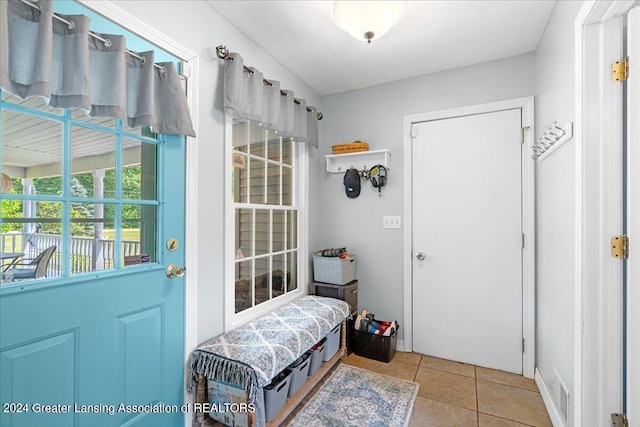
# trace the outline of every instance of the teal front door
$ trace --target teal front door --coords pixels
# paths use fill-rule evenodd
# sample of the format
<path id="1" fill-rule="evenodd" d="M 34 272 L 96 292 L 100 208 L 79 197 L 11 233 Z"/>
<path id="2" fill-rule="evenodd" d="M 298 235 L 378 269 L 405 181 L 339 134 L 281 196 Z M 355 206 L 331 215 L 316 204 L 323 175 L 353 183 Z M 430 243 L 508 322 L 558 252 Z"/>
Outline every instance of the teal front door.
<path id="1" fill-rule="evenodd" d="M 3 260 L 3 279 L 0 289 L 0 427 L 113 426 L 177 426 L 183 424 L 184 362 L 184 281 L 180 268 L 184 266 L 184 199 L 185 143 L 182 137 L 151 134 L 150 130 L 129 129 L 119 120 L 89 118 L 77 111 L 49 109 L 42 100 L 23 101 L 3 92 L 0 133 L 2 171 L 12 182 L 10 191 L 3 191 L 0 250 L 4 253 L 23 253 L 24 260 L 36 256 L 48 247 L 56 246 L 43 277 L 21 279 L 12 260 Z M 170 275 L 167 270 L 173 263 L 176 267 Z"/>

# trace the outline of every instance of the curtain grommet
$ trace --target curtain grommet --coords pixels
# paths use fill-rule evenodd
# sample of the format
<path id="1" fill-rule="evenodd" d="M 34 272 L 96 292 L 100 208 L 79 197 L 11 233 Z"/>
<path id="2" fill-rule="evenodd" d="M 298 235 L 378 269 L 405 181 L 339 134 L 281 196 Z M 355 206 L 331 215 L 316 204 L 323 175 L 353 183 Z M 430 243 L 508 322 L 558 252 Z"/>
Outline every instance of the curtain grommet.
<path id="1" fill-rule="evenodd" d="M 105 39 L 104 43 L 105 47 L 111 47 L 112 45 L 112 43 L 110 39 L 106 38 Z"/>
<path id="2" fill-rule="evenodd" d="M 72 30 L 76 28 L 76 25 L 74 21 L 70 20 L 67 27 L 68 27 L 69 30 Z"/>
<path id="3" fill-rule="evenodd" d="M 147 58 L 146 57 L 141 55 L 140 59 L 140 63 L 143 64 L 145 64 L 147 60 Z"/>

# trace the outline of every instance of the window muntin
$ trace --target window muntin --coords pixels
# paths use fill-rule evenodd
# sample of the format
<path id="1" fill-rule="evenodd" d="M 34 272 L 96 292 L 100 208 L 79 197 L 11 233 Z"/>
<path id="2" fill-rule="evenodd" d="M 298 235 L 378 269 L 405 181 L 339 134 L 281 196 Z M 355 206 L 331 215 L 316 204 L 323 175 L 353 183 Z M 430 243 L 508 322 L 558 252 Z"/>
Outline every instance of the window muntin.
<path id="1" fill-rule="evenodd" d="M 299 249 L 297 224 L 298 212 L 293 181 L 296 173 L 295 146 L 290 138 L 282 138 L 276 132 L 263 129 L 256 122 L 234 123 L 232 133 L 232 198 L 235 216 L 235 272 L 234 295 L 235 313 L 243 312 L 294 290 L 298 288 L 298 267 Z"/>
<path id="2" fill-rule="evenodd" d="M 56 249 L 47 269 L 47 277 L 68 277 L 82 273 L 118 269 L 139 264 L 140 259 L 149 262 L 157 262 L 158 244 L 158 138 L 149 128 L 137 129 L 124 128 L 120 120 L 88 117 L 83 110 L 51 109 L 44 101 L 22 100 L 3 91 L 1 108 L 0 161 L 3 172 L 12 177 L 12 191 L 2 194 L 0 224 L 0 251 L 24 253 L 24 258 L 34 258 L 47 247 L 55 245 Z M 3 286 L 11 283 L 11 275 L 2 277 Z M 4 267 L 12 260 L 3 260 Z"/>

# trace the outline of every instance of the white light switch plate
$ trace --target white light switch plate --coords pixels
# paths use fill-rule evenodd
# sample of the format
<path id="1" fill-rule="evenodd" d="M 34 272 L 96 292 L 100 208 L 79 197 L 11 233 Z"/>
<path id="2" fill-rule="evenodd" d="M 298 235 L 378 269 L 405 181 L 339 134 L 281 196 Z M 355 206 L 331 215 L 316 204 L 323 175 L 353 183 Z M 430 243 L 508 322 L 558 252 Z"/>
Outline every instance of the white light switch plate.
<path id="1" fill-rule="evenodd" d="M 401 228 L 401 216 L 383 216 L 383 228 L 387 229 L 388 228 L 394 228 L 398 229 Z"/>

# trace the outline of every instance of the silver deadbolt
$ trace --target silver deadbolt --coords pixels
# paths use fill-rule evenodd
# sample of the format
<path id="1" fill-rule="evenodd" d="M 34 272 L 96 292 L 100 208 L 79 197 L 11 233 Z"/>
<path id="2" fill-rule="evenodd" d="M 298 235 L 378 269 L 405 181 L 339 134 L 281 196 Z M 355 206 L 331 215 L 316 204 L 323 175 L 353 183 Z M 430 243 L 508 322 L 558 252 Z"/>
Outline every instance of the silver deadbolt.
<path id="1" fill-rule="evenodd" d="M 179 241 L 175 238 L 171 238 L 167 241 L 166 245 L 167 249 L 171 251 L 175 251 L 179 246 Z"/>
<path id="2" fill-rule="evenodd" d="M 421 251 L 416 254 L 416 258 L 421 261 L 425 259 L 425 255 L 424 252 Z"/>

